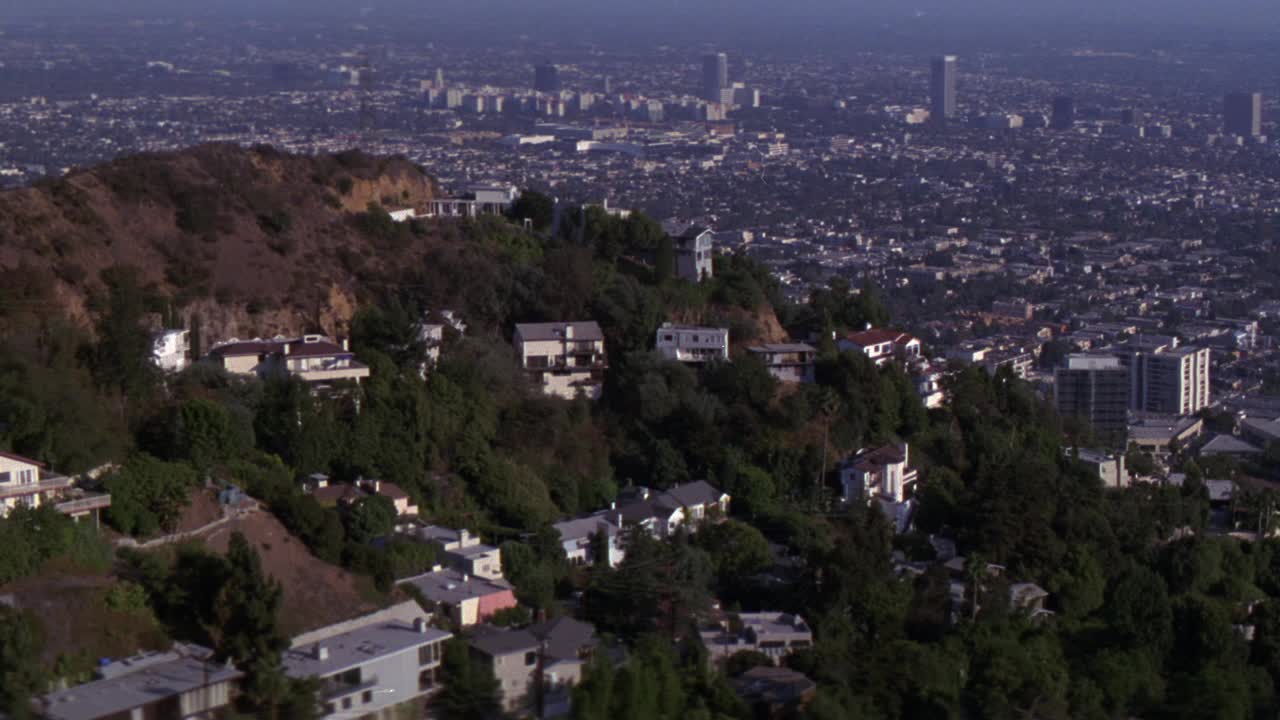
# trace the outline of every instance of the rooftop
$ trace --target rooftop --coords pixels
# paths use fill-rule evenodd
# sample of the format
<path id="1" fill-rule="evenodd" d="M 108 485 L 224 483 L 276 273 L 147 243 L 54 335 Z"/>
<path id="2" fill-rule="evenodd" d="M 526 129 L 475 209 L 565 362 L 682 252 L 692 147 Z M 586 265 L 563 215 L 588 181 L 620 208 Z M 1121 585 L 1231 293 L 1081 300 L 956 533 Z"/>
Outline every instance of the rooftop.
<path id="1" fill-rule="evenodd" d="M 209 650 L 196 646 L 175 646 L 175 650 L 165 653 L 154 653 L 124 660 L 103 668 L 102 673 L 110 677 L 51 693 L 43 698 L 43 713 L 52 720 L 88 720 L 118 714 L 210 685 L 239 679 L 243 674 L 233 667 L 205 661 L 213 654 Z"/>
<path id="2" fill-rule="evenodd" d="M 415 586 L 430 601 L 456 604 L 466 600 L 483 597 L 512 590 L 512 586 L 503 580 L 479 578 L 450 569 L 444 569 L 399 581 Z"/>
<path id="3" fill-rule="evenodd" d="M 287 675 L 298 678 L 315 676 L 324 677 L 356 667 L 378 658 L 396 654 L 433 642 L 441 641 L 451 637 L 450 633 L 425 625 L 425 618 L 413 623 L 397 620 L 382 621 L 332 636 L 309 645 L 297 646 L 285 652 L 283 662 Z"/>
<path id="4" fill-rule="evenodd" d="M 604 337 L 599 325 L 594 321 L 571 321 L 569 322 L 532 323 L 521 323 L 516 325 L 516 330 L 519 336 L 525 341 L 548 341 L 565 339 L 566 328 L 572 328 L 573 340 L 586 341 L 602 341 Z"/>

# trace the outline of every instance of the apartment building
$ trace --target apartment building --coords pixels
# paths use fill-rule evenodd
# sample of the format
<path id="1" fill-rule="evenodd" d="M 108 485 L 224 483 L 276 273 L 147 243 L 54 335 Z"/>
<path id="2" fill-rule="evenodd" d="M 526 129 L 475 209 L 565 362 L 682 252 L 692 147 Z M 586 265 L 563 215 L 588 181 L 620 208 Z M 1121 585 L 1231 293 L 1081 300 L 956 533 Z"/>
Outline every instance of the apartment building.
<path id="1" fill-rule="evenodd" d="M 45 695 L 36 704 L 40 716 L 52 720 L 138 720 L 156 718 L 200 718 L 219 717 L 230 710 L 242 673 L 231 665 L 212 661 L 212 650 L 195 645 L 175 644 L 170 651 L 145 653 L 101 666 L 95 670 L 96 680 Z"/>
<path id="2" fill-rule="evenodd" d="M 814 365 L 818 349 L 803 343 L 784 343 L 753 346 L 748 349 L 753 355 L 762 359 L 771 375 L 781 382 L 797 383 L 796 382 L 810 383 L 814 381 Z"/>
<path id="3" fill-rule="evenodd" d="M 670 323 L 663 323 L 656 333 L 655 347 L 666 359 L 693 365 L 700 365 L 708 362 L 729 360 L 729 332 L 727 328 L 674 325 Z"/>
<path id="4" fill-rule="evenodd" d="M 1064 417 L 1081 419 L 1089 423 L 1099 432 L 1124 433 L 1127 426 L 1130 376 L 1118 357 L 1107 355 L 1075 354 L 1068 357 L 1066 364 L 1055 372 L 1055 399 L 1058 413 Z"/>
<path id="5" fill-rule="evenodd" d="M 1119 356 L 1122 363 L 1129 371 L 1129 407 L 1135 411 L 1185 416 L 1194 414 L 1210 404 L 1210 349 L 1185 346 L 1181 347 L 1162 347 L 1152 350 L 1122 352 Z"/>
<path id="6" fill-rule="evenodd" d="M 520 356 L 522 366 L 528 374 L 532 385 L 549 395 L 571 400 L 580 394 L 592 400 L 599 399 L 603 387 L 604 373 L 607 367 L 603 333 L 595 321 L 575 321 L 570 322 L 536 323 L 517 324 L 514 335 L 514 343 Z"/>
<path id="7" fill-rule="evenodd" d="M 426 698 L 438 687 L 438 671 L 444 643 L 452 634 L 430 626 L 415 603 L 410 601 L 366 617 L 332 626 L 298 637 L 284 654 L 283 665 L 287 675 L 294 678 L 320 678 L 319 700 L 323 708 L 322 717 L 333 720 L 355 717 L 388 720 L 413 714 L 421 716 Z"/>
<path id="8" fill-rule="evenodd" d="M 319 384 L 342 380 L 359 381 L 369 376 L 370 368 L 354 360 L 347 339 L 338 343 L 323 336 L 311 334 L 291 339 L 280 337 L 267 340 L 257 339 L 243 341 L 235 339 L 216 344 L 209 352 L 209 357 L 230 373 L 241 375 L 255 375 L 262 378 L 280 374 L 289 374 L 311 384 Z"/>
<path id="9" fill-rule="evenodd" d="M 44 464 L 15 454 L 0 452 L 0 518 L 6 517 L 16 507 L 37 508 L 51 503 L 59 512 L 77 518 L 90 515 L 96 516 L 104 509 L 110 506 L 110 495 L 106 493 L 90 493 L 77 488 L 71 478 L 46 470 Z"/>

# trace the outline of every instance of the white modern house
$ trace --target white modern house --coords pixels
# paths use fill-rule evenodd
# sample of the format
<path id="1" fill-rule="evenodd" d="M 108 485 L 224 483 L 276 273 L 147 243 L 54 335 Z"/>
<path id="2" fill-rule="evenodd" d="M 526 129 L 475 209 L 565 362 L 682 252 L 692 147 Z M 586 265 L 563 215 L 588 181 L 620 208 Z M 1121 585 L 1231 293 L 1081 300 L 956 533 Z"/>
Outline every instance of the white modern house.
<path id="1" fill-rule="evenodd" d="M 184 329 L 169 329 L 153 335 L 152 356 L 153 363 L 162 370 L 170 372 L 180 372 L 189 365 L 189 354 L 190 350 L 189 337 L 189 331 Z"/>
<path id="2" fill-rule="evenodd" d="M 322 717 L 331 720 L 342 718 L 407 716 L 415 710 L 420 717 L 424 701 L 438 686 L 437 672 L 440 664 L 443 644 L 452 634 L 430 626 L 415 602 L 409 601 L 365 617 L 327 627 L 295 638 L 283 658 L 285 673 L 292 678 L 320 678 L 320 699 L 323 710 Z"/>
<path id="3" fill-rule="evenodd" d="M 17 507 L 37 508 L 52 503 L 59 512 L 76 518 L 97 513 L 110 506 L 111 496 L 105 493 L 88 493 L 76 487 L 71 478 L 46 470 L 42 463 L 16 454 L 0 452 L 0 518 L 4 518 Z"/>
<path id="4" fill-rule="evenodd" d="M 500 548 L 482 543 L 480 537 L 466 529 L 456 529 L 432 525 L 406 528 L 402 532 L 436 548 L 437 556 L 442 564 L 464 574 L 485 579 L 503 579 L 503 568 Z"/>
<path id="5" fill-rule="evenodd" d="M 861 450 L 839 466 L 839 477 L 842 489 L 842 499 L 847 503 L 862 501 L 877 504 L 895 525 L 897 532 L 904 532 L 909 525 L 911 512 L 914 508 L 913 496 L 918 479 L 918 472 L 909 465 L 909 445 L 904 442 L 897 445 L 886 445 L 878 448 Z"/>
<path id="6" fill-rule="evenodd" d="M 526 371 L 533 386 L 539 388 L 546 394 L 571 400 L 581 394 L 592 400 L 599 399 L 603 387 L 604 373 L 607 368 L 603 333 L 595 321 L 564 322 L 517 324 L 514 335 L 514 342 L 520 357 L 521 365 Z"/>
<path id="7" fill-rule="evenodd" d="M 666 358 L 687 364 L 700 365 L 710 361 L 728 360 L 729 356 L 729 332 L 727 328 L 717 328 L 694 326 L 674 325 L 670 323 L 663 323 L 656 333 L 655 348 Z"/>
<path id="8" fill-rule="evenodd" d="M 519 191 L 514 185 L 473 185 L 459 194 L 433 199 L 428 202 L 428 209 L 425 215 L 429 217 L 458 217 L 473 218 L 484 215 L 501 215 L 508 211 L 520 195 Z"/>

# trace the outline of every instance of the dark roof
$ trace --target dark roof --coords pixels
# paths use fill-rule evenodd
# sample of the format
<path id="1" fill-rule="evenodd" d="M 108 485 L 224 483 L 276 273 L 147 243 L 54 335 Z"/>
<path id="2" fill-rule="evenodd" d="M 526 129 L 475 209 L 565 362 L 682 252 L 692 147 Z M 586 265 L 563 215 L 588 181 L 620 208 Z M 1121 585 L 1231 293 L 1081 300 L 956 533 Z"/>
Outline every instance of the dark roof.
<path id="1" fill-rule="evenodd" d="M 530 323 L 520 323 L 516 325 L 517 334 L 525 341 L 544 341 L 564 339 L 566 327 L 572 326 L 575 341 L 600 341 L 604 339 L 603 333 L 596 321 L 571 321 L 569 322 Z"/>
<path id="2" fill-rule="evenodd" d="M 507 655 L 522 652 L 536 651 L 540 645 L 540 640 L 527 630 L 503 630 L 489 626 L 477 626 L 474 631 L 474 635 L 470 642 L 471 647 L 491 657 Z"/>
<path id="3" fill-rule="evenodd" d="M 853 463 L 854 467 L 864 472 L 873 472 L 885 466 L 904 462 L 906 458 L 898 448 L 892 445 L 887 445 L 861 454 L 855 457 Z"/>
<path id="4" fill-rule="evenodd" d="M 704 505 L 718 503 L 723 493 L 706 481 L 700 480 L 694 482 L 676 486 L 663 493 L 672 497 L 682 506 Z"/>
<path id="5" fill-rule="evenodd" d="M 802 673 L 783 667 L 759 666 L 749 670 L 730 682 L 736 693 L 745 700 L 755 703 L 780 704 L 784 705 L 801 700 L 805 694 L 817 688 L 815 683 Z"/>
<path id="6" fill-rule="evenodd" d="M 42 468 L 46 467 L 45 464 L 33 459 L 11 453 L 0 451 L 0 457 L 36 466 Z"/>
<path id="7" fill-rule="evenodd" d="M 578 659 L 582 648 L 595 646 L 598 642 L 594 626 L 570 617 L 563 617 L 533 625 L 527 628 L 532 635 L 545 643 L 545 652 L 548 657 L 556 659 Z"/>

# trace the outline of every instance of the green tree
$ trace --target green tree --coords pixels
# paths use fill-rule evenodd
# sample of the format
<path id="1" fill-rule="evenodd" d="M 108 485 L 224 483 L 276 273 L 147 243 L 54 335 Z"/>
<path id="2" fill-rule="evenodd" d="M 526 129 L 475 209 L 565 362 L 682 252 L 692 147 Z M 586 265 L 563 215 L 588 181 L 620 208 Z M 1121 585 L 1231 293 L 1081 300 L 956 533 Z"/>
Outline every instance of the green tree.
<path id="1" fill-rule="evenodd" d="M 442 662 L 439 671 L 440 689 L 430 701 L 431 710 L 442 720 L 490 720 L 503 717 L 499 683 L 490 667 L 473 656 L 465 639 L 455 635 L 444 643 Z"/>
<path id="2" fill-rule="evenodd" d="M 41 690 L 43 677 L 39 667 L 39 660 L 43 646 L 39 623 L 36 619 L 10 607 L 0 605 L 0 711 L 15 720 L 23 720 L 34 716 L 30 700 Z"/>
<path id="3" fill-rule="evenodd" d="M 378 538 L 387 536 L 394 528 L 397 515 L 393 502 L 384 495 L 374 495 L 361 499 L 352 505 L 345 517 L 347 538 L 354 543 L 364 545 Z"/>
<path id="4" fill-rule="evenodd" d="M 537 191 L 525 190 L 515 201 L 508 212 L 508 216 L 519 223 L 527 219 L 531 221 L 533 229 L 539 232 L 544 232 L 550 229 L 554 220 L 555 208 L 555 201 L 550 197 Z"/>
<path id="5" fill-rule="evenodd" d="M 129 458 L 126 463 L 104 480 L 104 486 L 112 494 L 112 503 L 107 513 L 107 519 L 115 527 L 128 535 L 147 536 L 160 531 L 172 532 L 176 527 L 191 491 L 197 484 L 196 473 L 188 464 L 163 461 L 143 453 L 136 453 Z"/>
<path id="6" fill-rule="evenodd" d="M 121 400 L 122 417 L 126 413 L 130 399 L 144 395 L 153 388 L 157 380 L 157 370 L 151 362 L 152 340 L 143 323 L 146 307 L 146 300 L 138 269 L 130 267 L 114 267 L 102 272 L 102 279 L 107 288 L 107 299 L 96 324 L 97 343 L 92 349 L 92 367 L 99 384 L 118 394 Z"/>
<path id="7" fill-rule="evenodd" d="M 276 709 L 289 694 L 289 683 L 282 673 L 281 654 L 288 646 L 288 639 L 277 624 L 283 591 L 278 582 L 264 573 L 259 555 L 243 534 L 237 531 L 231 536 L 226 557 L 228 575 L 212 603 L 212 620 L 206 628 L 214 643 L 215 657 L 220 660 L 233 662 L 246 673 L 245 691 L 249 704 L 254 708 L 274 714 Z"/>

